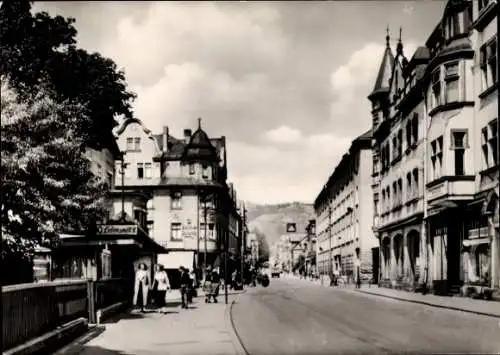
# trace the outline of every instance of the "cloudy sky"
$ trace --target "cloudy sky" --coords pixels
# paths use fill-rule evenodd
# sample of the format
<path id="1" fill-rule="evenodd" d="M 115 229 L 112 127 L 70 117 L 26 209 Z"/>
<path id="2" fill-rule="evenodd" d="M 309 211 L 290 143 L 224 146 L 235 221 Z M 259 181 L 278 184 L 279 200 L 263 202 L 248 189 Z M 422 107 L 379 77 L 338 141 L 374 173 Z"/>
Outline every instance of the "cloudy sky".
<path id="1" fill-rule="evenodd" d="M 370 128 L 370 106 L 366 98 L 373 84 L 384 47 L 386 26 L 390 27 L 393 47 L 396 43 L 400 26 L 404 26 L 402 37 L 406 56 L 411 57 L 417 45 L 423 44 L 440 17 L 444 6 L 442 1 L 421 1 L 252 2 L 66 2 L 35 3 L 34 9 L 76 18 L 79 45 L 87 50 L 98 51 L 114 60 L 125 71 L 129 87 L 139 95 L 134 105 L 136 115 L 154 132 L 160 133 L 162 125 L 168 125 L 173 136 L 181 136 L 183 128 L 196 128 L 197 117 L 203 117 L 203 126 L 210 136 L 226 136 L 228 143 L 228 164 L 230 180 L 234 182 L 240 199 L 260 203 L 295 201 L 313 202 L 352 139 Z"/>

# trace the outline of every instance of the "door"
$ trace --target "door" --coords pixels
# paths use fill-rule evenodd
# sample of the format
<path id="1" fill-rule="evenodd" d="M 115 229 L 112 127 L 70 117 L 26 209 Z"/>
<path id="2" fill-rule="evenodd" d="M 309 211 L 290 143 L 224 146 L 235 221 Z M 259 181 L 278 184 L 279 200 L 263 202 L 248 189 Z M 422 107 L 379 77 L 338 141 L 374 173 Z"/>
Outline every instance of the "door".
<path id="1" fill-rule="evenodd" d="M 372 248 L 372 275 L 373 283 L 378 284 L 379 278 L 380 257 L 380 252 L 378 247 L 374 247 L 376 248 Z"/>

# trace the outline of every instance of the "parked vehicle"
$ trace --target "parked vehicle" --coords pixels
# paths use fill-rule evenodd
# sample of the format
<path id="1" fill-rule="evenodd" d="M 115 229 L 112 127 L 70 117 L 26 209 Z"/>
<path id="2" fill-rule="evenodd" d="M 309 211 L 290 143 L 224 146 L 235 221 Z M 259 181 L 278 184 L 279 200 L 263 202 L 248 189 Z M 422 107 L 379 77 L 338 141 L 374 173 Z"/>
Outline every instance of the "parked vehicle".
<path id="1" fill-rule="evenodd" d="M 281 272 L 281 271 L 278 267 L 274 267 L 271 272 L 271 277 L 274 278 L 280 278 Z"/>

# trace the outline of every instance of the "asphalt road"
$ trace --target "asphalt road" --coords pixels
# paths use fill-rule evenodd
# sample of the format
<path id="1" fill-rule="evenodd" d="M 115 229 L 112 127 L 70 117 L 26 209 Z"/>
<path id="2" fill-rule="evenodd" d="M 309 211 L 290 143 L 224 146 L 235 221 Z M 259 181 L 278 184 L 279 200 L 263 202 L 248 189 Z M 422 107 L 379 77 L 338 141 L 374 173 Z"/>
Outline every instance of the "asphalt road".
<path id="1" fill-rule="evenodd" d="M 339 289 L 322 287 L 314 284 L 307 285 L 302 281 L 272 279 L 269 288 L 258 287 L 241 296 L 233 307 L 232 314 L 235 329 L 244 347 L 250 355 L 289 354 L 460 354 L 468 353 L 481 354 L 500 354 L 500 324 L 498 319 L 450 310 L 442 309 Z"/>

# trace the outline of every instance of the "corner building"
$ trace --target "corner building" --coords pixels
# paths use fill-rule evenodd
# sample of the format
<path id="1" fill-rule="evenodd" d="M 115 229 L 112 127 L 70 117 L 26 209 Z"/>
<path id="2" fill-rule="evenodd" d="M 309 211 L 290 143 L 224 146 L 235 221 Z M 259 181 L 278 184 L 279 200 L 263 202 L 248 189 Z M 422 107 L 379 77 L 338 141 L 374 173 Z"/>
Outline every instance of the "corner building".
<path id="1" fill-rule="evenodd" d="M 123 188 L 127 190 L 146 191 L 153 195 L 147 206 L 147 225 L 150 236 L 158 243 L 168 249 L 168 254 L 160 254 L 157 261 L 165 266 L 172 280 L 177 278 L 177 270 L 181 265 L 190 268 L 208 265 L 224 268 L 223 251 L 228 250 L 228 269 L 232 270 L 239 265 L 241 236 L 241 222 L 234 187 L 226 182 L 227 174 L 225 137 L 210 138 L 201 127 L 201 118 L 198 128 L 194 133 L 189 129 L 185 129 L 182 140 L 169 135 L 169 128 L 164 126 L 162 134 L 153 134 L 138 119 L 129 119 L 117 130 L 118 144 L 124 153 L 124 164 Z M 122 176 L 117 176 L 116 186 L 120 189 Z M 121 163 L 118 163 L 117 170 L 121 170 Z"/>
<path id="2" fill-rule="evenodd" d="M 344 276 L 353 281 L 359 276 L 363 282 L 373 279 L 378 273 L 378 243 L 371 228 L 373 215 L 373 204 L 370 190 L 372 169 L 371 132 L 369 131 L 354 139 L 348 153 L 344 155 L 325 185 L 314 202 L 314 208 L 316 216 L 317 248 L 316 260 L 318 271 L 321 275 L 333 273 Z"/>
<path id="3" fill-rule="evenodd" d="M 447 2 L 441 20 L 431 33 L 425 45 L 418 48 L 409 62 L 404 56 L 400 38 L 389 81 L 383 80 L 369 97 L 372 103 L 374 144 L 374 174 L 373 189 L 376 208 L 374 223 L 381 244 L 381 285 L 417 289 L 424 284 L 438 294 L 481 292 L 486 288 L 498 287 L 498 166 L 498 115 L 492 108 L 498 105 L 498 82 L 496 52 L 496 1 L 463 1 Z M 383 63 L 391 50 L 388 44 Z"/>

